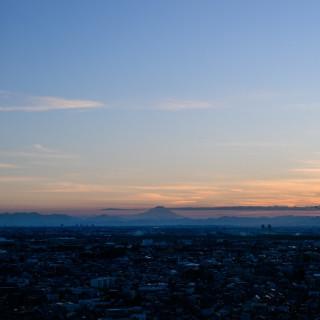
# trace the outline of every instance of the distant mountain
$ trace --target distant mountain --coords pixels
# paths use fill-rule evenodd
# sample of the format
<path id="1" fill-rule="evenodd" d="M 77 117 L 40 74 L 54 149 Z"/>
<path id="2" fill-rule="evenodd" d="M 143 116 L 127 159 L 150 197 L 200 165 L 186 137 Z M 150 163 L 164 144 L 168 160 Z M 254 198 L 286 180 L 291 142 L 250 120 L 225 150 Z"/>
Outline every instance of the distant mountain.
<path id="1" fill-rule="evenodd" d="M 173 220 L 188 219 L 185 217 L 177 214 L 162 206 L 158 206 L 145 212 L 138 214 L 130 216 L 135 218 L 133 219 L 144 219 L 156 221 L 161 220 Z"/>
<path id="2" fill-rule="evenodd" d="M 187 221 L 193 221 L 193 220 L 177 214 L 162 206 L 158 206 L 145 212 L 137 214 L 125 215 L 111 215 L 105 214 L 90 218 L 90 222 L 99 225 L 129 225 L 133 226 L 156 225 L 175 225 L 183 223 L 186 224 Z"/>
<path id="3" fill-rule="evenodd" d="M 0 225 L 15 226 L 56 226 L 61 224 L 70 226 L 76 224 L 81 220 L 78 218 L 63 214 L 59 214 L 43 215 L 36 212 L 26 213 L 22 213 L 18 212 L 16 213 L 6 213 L 0 214 Z"/>
<path id="4" fill-rule="evenodd" d="M 159 206 L 145 212 L 132 215 L 112 215 L 104 214 L 97 216 L 76 217 L 63 214 L 59 214 L 43 215 L 37 212 L 25 213 L 4 213 L 0 214 L 0 226 L 58 226 L 62 225 L 67 226 L 72 226 L 77 224 L 103 226 L 163 226 L 186 225 L 206 225 L 229 226 L 241 226 L 260 227 L 262 224 L 276 226 L 307 226 L 320 227 L 320 216 L 291 216 L 293 215 L 270 217 L 248 217 L 224 216 L 216 218 L 200 219 L 194 219 L 185 217 L 175 213 L 165 207 Z"/>

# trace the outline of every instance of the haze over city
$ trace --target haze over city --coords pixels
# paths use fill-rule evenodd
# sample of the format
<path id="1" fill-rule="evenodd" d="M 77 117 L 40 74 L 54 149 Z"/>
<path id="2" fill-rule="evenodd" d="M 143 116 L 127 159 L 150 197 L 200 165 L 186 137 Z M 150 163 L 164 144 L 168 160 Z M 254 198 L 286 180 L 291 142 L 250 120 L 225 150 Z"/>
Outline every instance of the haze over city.
<path id="1" fill-rule="evenodd" d="M 105 208 L 150 208 L 160 205 L 168 207 L 263 206 L 314 206 L 319 204 L 320 178 L 319 120 L 320 116 L 319 71 L 320 44 L 318 40 L 320 3 L 316 1 L 166 1 L 35 1 L 0 0 L 0 62 L 0 194 L 1 212 L 29 211 L 89 214 Z M 185 214 L 196 217 L 202 213 Z"/>

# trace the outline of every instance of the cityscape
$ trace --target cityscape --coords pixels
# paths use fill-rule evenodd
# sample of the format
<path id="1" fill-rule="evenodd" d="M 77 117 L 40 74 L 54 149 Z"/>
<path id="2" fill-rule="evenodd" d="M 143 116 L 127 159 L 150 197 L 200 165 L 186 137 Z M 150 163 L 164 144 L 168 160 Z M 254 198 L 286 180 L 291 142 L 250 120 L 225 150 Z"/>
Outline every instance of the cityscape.
<path id="1" fill-rule="evenodd" d="M 54 0 L 0 0 L 0 320 L 292 320 L 320 320 L 320 62 L 320 0 Z"/>
<path id="2" fill-rule="evenodd" d="M 96 227 L 92 226 L 56 227 L 1 227 L 0 250 L 0 312 L 3 319 L 140 319 L 289 319 L 320 319 L 320 228 L 275 228 L 265 225 L 258 227 L 216 227 L 212 226 L 158 227 Z"/>

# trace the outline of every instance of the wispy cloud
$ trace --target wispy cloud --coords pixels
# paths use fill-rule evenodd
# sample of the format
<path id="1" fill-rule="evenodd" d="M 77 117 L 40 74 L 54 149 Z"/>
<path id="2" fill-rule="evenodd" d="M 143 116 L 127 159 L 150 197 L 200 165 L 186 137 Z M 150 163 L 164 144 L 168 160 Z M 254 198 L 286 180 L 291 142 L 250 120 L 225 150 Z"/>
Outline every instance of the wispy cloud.
<path id="1" fill-rule="evenodd" d="M 104 193 L 113 191 L 113 190 L 112 186 L 107 186 L 95 184 L 78 183 L 72 182 L 57 182 L 55 183 L 48 183 L 45 187 L 40 190 L 36 190 L 36 192 L 62 193 Z"/>
<path id="2" fill-rule="evenodd" d="M 64 165 L 63 161 L 55 161 L 53 158 L 53 161 L 45 161 L 47 160 L 41 161 L 37 161 L 37 160 L 30 162 L 31 165 L 42 166 L 62 166 Z"/>
<path id="3" fill-rule="evenodd" d="M 229 108 L 243 106 L 258 106 L 260 103 L 262 106 L 271 101 L 279 101 L 284 106 L 295 108 L 318 108 L 320 103 L 295 103 L 290 100 L 297 98 L 297 94 L 286 94 L 277 92 L 259 91 L 258 92 L 239 95 L 233 95 L 226 97 L 216 97 L 209 101 L 199 100 L 192 100 L 175 98 L 171 98 L 154 103 L 147 106 L 141 106 L 141 102 L 139 103 L 140 107 L 135 106 L 127 107 L 133 102 L 129 101 L 119 103 L 115 102 L 109 107 L 118 108 L 123 108 L 125 103 L 125 108 L 176 111 L 199 109 L 212 109 Z M 45 96 L 38 96 L 11 92 L 0 90 L 0 111 L 27 111 L 31 112 L 39 111 L 62 110 L 70 110 L 73 112 L 84 112 L 94 108 L 107 107 L 100 102 L 91 100 L 67 99 L 59 97 Z"/>
<path id="4" fill-rule="evenodd" d="M 262 101 L 275 100 L 291 98 L 297 98 L 301 96 L 301 93 L 297 92 L 281 92 L 277 91 L 257 90 L 259 91 L 245 93 L 241 95 L 234 97 L 235 100 L 252 101 Z"/>
<path id="5" fill-rule="evenodd" d="M 103 106 L 103 104 L 99 102 L 87 100 L 74 100 L 55 97 L 45 96 L 35 96 L 4 91 L 0 91 L 0 111 L 46 111 L 55 110 L 72 109 L 76 110 L 79 109 L 98 108 Z"/>
<path id="6" fill-rule="evenodd" d="M 181 101 L 171 100 L 166 102 L 165 102 L 158 105 L 152 108 L 153 109 L 163 110 L 174 111 L 186 110 L 191 109 L 195 109 L 212 108 L 214 107 L 212 103 L 204 101 L 199 101 L 191 100 Z"/>
<path id="7" fill-rule="evenodd" d="M 19 168 L 21 167 L 16 165 L 5 163 L 0 163 L 0 168 Z"/>
<path id="8" fill-rule="evenodd" d="M 0 177 L 0 182 L 4 183 L 5 182 L 31 182 L 44 180 L 42 178 L 38 177 Z"/>
<path id="9" fill-rule="evenodd" d="M 284 147 L 295 146 L 292 144 L 276 142 L 206 142 L 205 145 L 215 146 L 228 147 Z"/>
<path id="10" fill-rule="evenodd" d="M 1 153 L 0 151 L 0 155 L 5 156 L 21 157 L 38 158 L 58 159 L 68 159 L 76 157 L 76 155 L 68 154 L 54 154 L 44 153 L 28 152 L 24 152 L 6 151 L 2 151 Z"/>
<path id="11" fill-rule="evenodd" d="M 131 188 L 139 190 L 154 190 L 173 191 L 187 191 L 206 190 L 212 190 L 213 187 L 211 186 L 199 185 L 174 185 L 170 186 L 132 186 Z"/>
<path id="12" fill-rule="evenodd" d="M 307 159 L 300 159 L 295 161 L 298 162 L 300 164 L 299 167 L 291 169 L 292 172 L 294 172 L 302 174 L 310 174 L 314 176 L 319 176 L 320 172 L 320 153 L 318 152 L 313 152 L 311 156 Z"/>
<path id="13" fill-rule="evenodd" d="M 86 180 L 81 179 L 81 182 L 61 180 L 61 177 L 42 178 L 32 177 L 0 177 L 0 183 L 17 183 L 23 190 L 26 181 L 30 184 L 26 192 L 32 201 L 37 202 L 41 192 L 41 199 L 46 199 L 53 205 L 58 198 L 62 201 L 76 201 L 77 205 L 84 204 L 88 205 L 88 203 L 102 206 L 125 204 L 128 206 L 147 206 L 164 205 L 168 206 L 175 205 L 211 206 L 228 205 L 307 205 L 317 204 L 320 196 L 320 179 L 310 178 L 283 179 L 265 180 L 241 180 L 229 182 L 219 181 L 206 185 L 203 187 L 198 183 L 194 185 L 177 185 L 176 187 L 163 185 L 155 186 L 141 186 L 118 184 L 98 184 L 90 183 Z"/>
<path id="14" fill-rule="evenodd" d="M 171 195 L 166 195 L 155 193 L 145 193 L 143 194 L 137 195 L 138 199 L 142 201 L 149 201 L 153 202 L 158 203 L 162 201 L 163 203 L 163 201 L 167 203 L 172 205 L 177 204 L 187 204 L 194 203 L 197 201 L 187 199 L 183 196 Z"/>
<path id="15" fill-rule="evenodd" d="M 158 104 L 150 109 L 163 110 L 176 111 L 194 109 L 217 109 L 224 108 L 237 107 L 244 104 L 252 104 L 252 103 L 256 106 L 257 103 L 265 103 L 265 102 L 281 100 L 296 97 L 296 94 L 290 94 L 278 92 L 262 91 L 255 92 L 239 95 L 233 95 L 226 97 L 217 97 L 210 101 L 198 100 L 189 100 L 169 99 L 166 101 L 158 103 Z"/>
<path id="16" fill-rule="evenodd" d="M 40 144 L 34 144 L 33 147 L 37 150 L 48 153 L 55 153 L 58 151 L 44 147 Z"/>
<path id="17" fill-rule="evenodd" d="M 76 155 L 72 154 L 68 154 L 60 152 L 59 151 L 44 147 L 40 144 L 35 144 L 31 146 L 32 151 L 31 152 L 19 151 L 0 151 L 0 155 L 4 156 L 15 157 L 37 158 L 52 159 L 68 159 L 77 157 Z"/>
<path id="18" fill-rule="evenodd" d="M 292 171 L 304 173 L 309 173 L 313 174 L 316 173 L 320 173 L 320 168 L 295 168 L 297 169 L 292 169 Z"/>
<path id="19" fill-rule="evenodd" d="M 318 158 L 319 159 L 315 158 L 310 159 L 298 160 L 299 164 L 300 163 L 305 167 L 319 167 L 320 169 L 320 159 Z"/>

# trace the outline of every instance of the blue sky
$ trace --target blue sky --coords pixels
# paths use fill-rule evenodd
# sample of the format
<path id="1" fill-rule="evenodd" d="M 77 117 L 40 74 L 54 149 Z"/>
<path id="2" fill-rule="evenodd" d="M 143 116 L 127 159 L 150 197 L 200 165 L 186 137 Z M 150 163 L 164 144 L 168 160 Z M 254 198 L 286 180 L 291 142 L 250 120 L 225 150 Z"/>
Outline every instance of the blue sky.
<path id="1" fill-rule="evenodd" d="M 0 199 L 4 210 L 70 208 L 174 206 L 259 205 L 314 205 L 319 203 L 320 187 L 319 108 L 319 64 L 320 48 L 318 38 L 320 24 L 318 16 L 320 5 L 318 1 L 99 1 L 8 1 L 0 0 L 0 62 Z"/>

